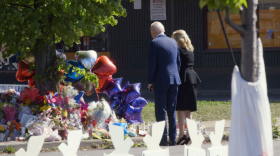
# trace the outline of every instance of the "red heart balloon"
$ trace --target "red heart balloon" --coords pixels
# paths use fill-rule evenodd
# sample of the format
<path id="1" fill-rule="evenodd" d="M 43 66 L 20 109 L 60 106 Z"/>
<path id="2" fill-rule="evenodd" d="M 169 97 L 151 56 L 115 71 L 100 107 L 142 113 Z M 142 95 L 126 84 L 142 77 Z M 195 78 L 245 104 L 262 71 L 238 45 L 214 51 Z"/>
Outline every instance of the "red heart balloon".
<path id="1" fill-rule="evenodd" d="M 99 86 L 97 90 L 95 90 L 99 93 L 102 93 L 112 80 L 112 75 L 108 75 L 110 76 L 98 76 L 99 80 Z"/>
<path id="2" fill-rule="evenodd" d="M 30 65 L 21 60 L 20 60 L 18 64 L 18 69 L 16 75 L 16 79 L 19 81 L 24 82 L 22 81 L 27 81 L 32 78 L 35 74 L 35 71 L 33 70 L 29 73 L 28 73 L 30 66 Z"/>
<path id="3" fill-rule="evenodd" d="M 117 69 L 115 65 L 110 61 L 108 57 L 103 55 L 104 56 L 99 57 L 96 61 L 94 66 L 91 71 L 97 75 L 102 76 L 108 76 L 113 74 L 116 73 Z"/>
<path id="4" fill-rule="evenodd" d="M 35 82 L 33 78 L 32 78 L 28 80 L 28 85 L 31 87 L 35 87 Z"/>

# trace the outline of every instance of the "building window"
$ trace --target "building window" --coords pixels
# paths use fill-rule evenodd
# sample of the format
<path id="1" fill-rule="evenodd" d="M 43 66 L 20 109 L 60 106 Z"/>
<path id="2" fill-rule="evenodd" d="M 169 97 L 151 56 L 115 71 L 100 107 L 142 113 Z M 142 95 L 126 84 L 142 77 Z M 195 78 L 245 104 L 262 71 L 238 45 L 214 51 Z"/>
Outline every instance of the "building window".
<path id="1" fill-rule="evenodd" d="M 259 17 L 260 33 L 260 37 L 262 41 L 264 48 L 280 48 L 280 0 L 259 0 Z M 218 16 L 217 11 L 207 11 L 207 32 L 206 36 L 207 40 L 206 44 L 207 49 L 211 50 L 218 49 L 228 49 L 224 36 Z M 239 49 L 241 46 L 241 38 L 238 32 L 237 32 L 232 28 L 229 25 L 225 24 L 225 28 L 228 35 L 231 46 L 234 49 Z M 231 19 L 236 23 L 240 25 L 241 24 L 240 15 L 238 14 L 232 14 Z M 222 18 L 224 21 L 224 15 L 221 11 Z"/>

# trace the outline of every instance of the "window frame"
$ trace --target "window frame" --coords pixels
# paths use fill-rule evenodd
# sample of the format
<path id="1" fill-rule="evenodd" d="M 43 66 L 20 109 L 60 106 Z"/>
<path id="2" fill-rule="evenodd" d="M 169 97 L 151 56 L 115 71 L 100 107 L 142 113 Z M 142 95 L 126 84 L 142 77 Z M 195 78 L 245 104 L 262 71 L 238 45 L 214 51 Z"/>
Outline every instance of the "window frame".
<path id="1" fill-rule="evenodd" d="M 203 28 L 204 32 L 204 46 L 203 44 L 204 51 L 202 52 L 207 53 L 221 53 L 219 52 L 225 53 L 229 52 L 228 48 L 221 48 L 209 49 L 208 46 L 208 31 L 207 18 L 207 14 L 208 10 L 207 5 L 203 8 L 203 16 L 204 16 L 203 20 L 204 30 Z M 263 47 L 264 51 L 268 52 L 271 51 L 275 51 L 280 50 L 280 46 L 278 47 Z M 241 52 L 241 48 L 232 48 L 232 51 L 235 52 Z M 257 9 L 258 19 L 259 21 L 259 9 Z M 258 21 L 257 23 L 259 23 Z"/>

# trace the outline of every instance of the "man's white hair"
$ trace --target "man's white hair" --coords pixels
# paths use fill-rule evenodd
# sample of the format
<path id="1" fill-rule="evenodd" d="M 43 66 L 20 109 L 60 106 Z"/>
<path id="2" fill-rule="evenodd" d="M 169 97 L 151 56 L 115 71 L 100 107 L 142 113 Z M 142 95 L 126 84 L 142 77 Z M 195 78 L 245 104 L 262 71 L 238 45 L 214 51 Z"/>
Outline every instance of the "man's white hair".
<path id="1" fill-rule="evenodd" d="M 155 23 L 154 21 L 151 25 L 151 29 L 155 30 L 157 33 L 164 33 L 165 31 L 163 24 L 157 21 Z"/>

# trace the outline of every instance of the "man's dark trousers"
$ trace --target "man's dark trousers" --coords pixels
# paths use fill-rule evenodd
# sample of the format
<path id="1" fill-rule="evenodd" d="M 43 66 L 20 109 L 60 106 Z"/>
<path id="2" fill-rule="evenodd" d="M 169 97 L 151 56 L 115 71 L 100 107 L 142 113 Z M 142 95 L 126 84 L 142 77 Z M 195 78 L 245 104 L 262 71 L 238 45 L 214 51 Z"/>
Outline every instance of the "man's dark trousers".
<path id="1" fill-rule="evenodd" d="M 171 84 L 173 85 L 158 86 L 154 86 L 155 102 L 155 113 L 157 122 L 162 121 L 166 121 L 166 112 L 167 112 L 169 123 L 169 140 L 172 141 L 176 141 L 176 133 L 177 135 L 176 128 L 176 109 L 178 86 L 177 84 Z M 165 124 L 165 126 L 164 133 L 161 142 L 161 144 L 168 144 L 167 135 L 167 128 Z"/>

